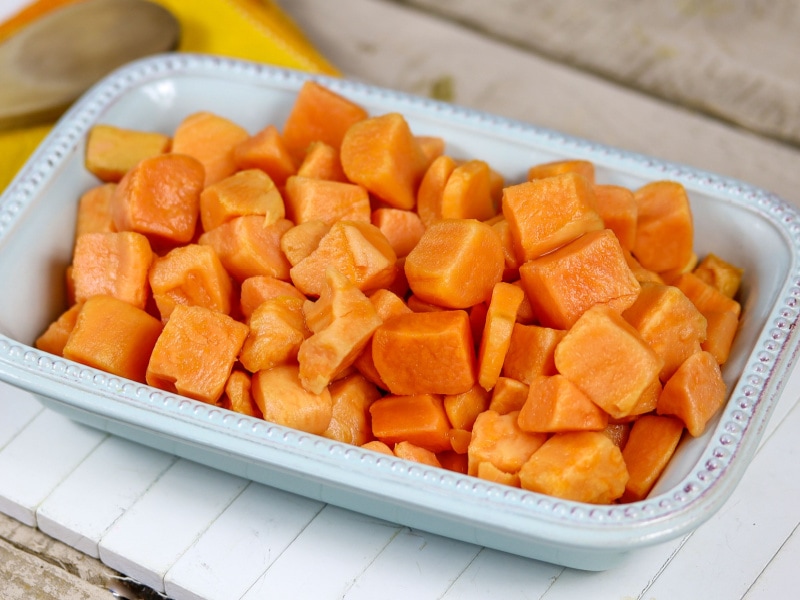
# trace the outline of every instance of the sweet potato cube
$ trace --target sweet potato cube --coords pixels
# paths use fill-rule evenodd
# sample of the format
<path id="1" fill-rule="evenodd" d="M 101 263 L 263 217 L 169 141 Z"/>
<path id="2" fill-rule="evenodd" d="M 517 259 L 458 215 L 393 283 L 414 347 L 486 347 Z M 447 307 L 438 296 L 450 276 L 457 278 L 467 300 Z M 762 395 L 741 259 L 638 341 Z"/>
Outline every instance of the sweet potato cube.
<path id="1" fill-rule="evenodd" d="M 468 468 L 468 457 L 466 453 L 458 453 L 452 450 L 448 451 L 444 451 L 436 454 L 436 457 L 442 468 L 446 469 L 450 471 L 466 475 Z"/>
<path id="2" fill-rule="evenodd" d="M 708 423 L 724 405 L 726 396 L 726 386 L 722 378 L 720 368 L 715 358 L 709 352 L 701 351 L 690 356 L 664 385 L 663 390 L 658 400 L 656 411 L 659 415 L 673 415 L 681 419 L 690 435 L 697 437 L 705 431 Z"/>
<path id="3" fill-rule="evenodd" d="M 296 173 L 299 176 L 318 179 L 343 182 L 348 182 L 347 177 L 342 168 L 338 149 L 321 141 L 315 141 L 310 144 Z"/>
<path id="4" fill-rule="evenodd" d="M 192 240 L 199 216 L 199 199 L 204 183 L 204 170 L 200 162 L 186 155 L 169 153 L 142 160 L 123 177 L 116 188 L 111 200 L 111 213 L 116 231 L 135 231 L 147 236 L 153 243 L 182 244 Z"/>
<path id="5" fill-rule="evenodd" d="M 240 171 L 205 188 L 201 193 L 199 206 L 201 223 L 204 231 L 209 231 L 237 217 L 249 215 L 259 215 L 264 217 L 265 224 L 269 225 L 285 217 L 285 206 L 281 195 L 272 179 L 263 171 L 256 169 Z"/>
<path id="6" fill-rule="evenodd" d="M 229 119 L 207 111 L 201 111 L 187 116 L 180 122 L 173 133 L 172 152 L 176 154 L 188 155 L 198 160 L 204 168 L 204 188 L 235 173 L 238 168 L 235 157 L 236 146 L 250 137 L 249 132 Z"/>
<path id="7" fill-rule="evenodd" d="M 303 85 L 297 95 L 289 115 L 283 127 L 282 136 L 287 148 L 297 161 L 301 161 L 309 145 L 317 141 L 321 141 L 339 150 L 345 134 L 352 125 L 367 118 L 367 111 L 359 105 L 322 85 L 312 81 L 307 81 Z"/>
<path id="8" fill-rule="evenodd" d="M 283 296 L 304 300 L 305 296 L 290 283 L 271 276 L 263 275 L 248 278 L 242 281 L 240 288 L 240 310 L 245 319 L 249 319 L 255 309 L 266 300 Z"/>
<path id="9" fill-rule="evenodd" d="M 394 455 L 399 458 L 435 467 L 441 468 L 442 466 L 435 453 L 425 448 L 416 445 L 408 441 L 402 441 L 394 445 Z"/>
<path id="10" fill-rule="evenodd" d="M 589 161 L 581 159 L 564 159 L 538 164 L 529 168 L 527 175 L 527 180 L 541 179 L 567 173 L 576 173 L 585 177 L 590 183 L 594 183 L 595 179 L 595 168 L 593 163 Z"/>
<path id="11" fill-rule="evenodd" d="M 538 451 L 547 438 L 547 434 L 526 432 L 520 429 L 517 422 L 518 412 L 512 412 L 502 415 L 488 409 L 479 415 L 473 427 L 472 438 L 468 451 L 468 474 L 478 476 L 481 463 L 488 462 L 504 473 L 516 474 L 535 452 Z"/>
<path id="12" fill-rule="evenodd" d="M 583 431 L 553 434 L 530 458 L 519 471 L 521 488 L 564 499 L 595 504 L 609 504 L 621 497 L 624 492 L 629 476 L 621 451 L 607 436 L 600 432 Z"/>
<path id="13" fill-rule="evenodd" d="M 499 377 L 492 391 L 490 403 L 488 409 L 496 412 L 500 414 L 504 414 L 521 410 L 528 396 L 529 390 L 529 385 L 511 377 Z"/>
<path id="14" fill-rule="evenodd" d="M 452 451 L 457 453 L 466 455 L 468 452 L 468 448 L 472 438 L 471 430 L 460 429 L 452 428 L 448 435 L 452 447 Z"/>
<path id="15" fill-rule="evenodd" d="M 668 282 L 679 288 L 703 314 L 715 311 L 729 311 L 738 318 L 741 313 L 741 305 L 735 300 L 724 294 L 716 288 L 706 282 L 694 273 L 685 272 Z"/>
<path id="16" fill-rule="evenodd" d="M 381 323 L 372 303 L 353 283 L 333 268 L 326 270 L 326 283 L 317 302 L 306 301 L 303 309 L 307 327 L 314 333 L 301 343 L 298 353 L 299 375 L 303 386 L 315 393 L 319 393 L 339 374 L 352 365 Z"/>
<path id="17" fill-rule="evenodd" d="M 388 395 L 372 402 L 369 409 L 371 417 L 373 436 L 391 446 L 404 440 L 433 452 L 438 452 L 451 449 L 449 434 L 451 426 L 446 414 L 441 396 L 433 394 L 418 394 L 414 395 Z"/>
<path id="18" fill-rule="evenodd" d="M 83 303 L 73 328 L 63 350 L 63 357 L 123 377 L 144 383 L 147 366 L 151 353 L 162 330 L 161 322 L 141 309 L 126 302 L 110 296 L 93 296 Z"/>
<path id="19" fill-rule="evenodd" d="M 426 163 L 429 167 L 433 161 L 444 153 L 446 146 L 445 139 L 439 136 L 421 135 L 416 135 L 416 139 L 426 159 Z"/>
<path id="20" fill-rule="evenodd" d="M 600 408 L 573 383 L 561 374 L 556 374 L 551 376 L 539 375 L 530 382 L 528 398 L 518 414 L 518 423 L 522 431 L 548 433 L 571 431 L 600 431 L 607 425 L 608 415 Z"/>
<path id="21" fill-rule="evenodd" d="M 490 395 L 486 390 L 479 386 L 473 386 L 469 391 L 460 394 L 448 395 L 443 397 L 444 407 L 449 421 L 453 427 L 460 430 L 471 431 L 475 420 L 479 414 L 488 408 L 490 399 Z"/>
<path id="22" fill-rule="evenodd" d="M 86 233 L 100 233 L 116 231 L 111 213 L 111 202 L 117 183 L 105 183 L 91 188 L 81 195 L 76 216 L 76 237 Z"/>
<path id="23" fill-rule="evenodd" d="M 639 263 L 629 250 L 623 248 L 623 254 L 628 265 L 637 280 L 641 283 L 647 282 L 666 283 L 664 278 L 660 274 L 645 268 Z"/>
<path id="24" fill-rule="evenodd" d="M 225 314 L 200 306 L 187 306 L 178 304 L 174 309 L 155 345 L 147 367 L 146 380 L 149 385 L 198 400 L 214 404 L 222 396 L 225 386 L 248 332 L 248 327 Z"/>
<path id="25" fill-rule="evenodd" d="M 371 213 L 371 223 L 379 228 L 389 242 L 398 257 L 406 257 L 418 243 L 425 230 L 425 226 L 416 212 L 407 210 L 392 208 L 378 208 Z"/>
<path id="26" fill-rule="evenodd" d="M 148 274 L 153 258 L 153 253 L 147 238 L 141 234 L 133 232 L 87 233 L 77 238 L 74 250 L 71 277 L 74 288 L 75 302 L 81 302 L 95 295 L 110 295 L 144 310 L 149 294 Z"/>
<path id="27" fill-rule="evenodd" d="M 175 247 L 165 255 L 154 259 L 149 272 L 149 281 L 154 301 L 164 322 L 168 319 L 176 304 L 203 306 L 229 315 L 235 303 L 235 294 L 232 281 L 212 247 L 195 244 Z"/>
<path id="28" fill-rule="evenodd" d="M 706 338 L 707 320 L 679 288 L 656 283 L 648 282 L 641 285 L 641 291 L 635 303 L 622 313 L 623 318 L 636 328 L 642 337 L 664 361 L 660 376 L 661 381 L 666 381 L 689 355 L 700 350 L 700 345 Z"/>
<path id="29" fill-rule="evenodd" d="M 621 499 L 624 502 L 633 502 L 645 499 L 663 472 L 673 455 L 681 439 L 684 428 L 683 422 L 678 418 L 654 415 L 644 415 L 635 421 L 629 433 L 627 441 L 622 451 L 629 475 L 624 494 Z"/>
<path id="30" fill-rule="evenodd" d="M 249 215 L 235 218 L 201 235 L 198 239 L 198 244 L 211 246 L 216 252 L 225 268 L 236 282 L 240 283 L 250 277 L 267 275 L 283 280 L 289 280 L 289 264 L 280 247 L 282 235 L 292 227 L 291 221 L 283 219 L 269 225 L 265 225 L 263 216 Z"/>
<path id="31" fill-rule="evenodd" d="M 167 152 L 171 144 L 171 138 L 163 133 L 128 129 L 106 124 L 96 124 L 91 128 L 87 137 L 85 156 L 85 168 L 103 182 L 119 182 L 126 172 L 132 168 L 143 159 Z"/>
<path id="32" fill-rule="evenodd" d="M 497 214 L 497 208 L 492 197 L 491 180 L 491 169 L 485 161 L 474 159 L 462 163 L 455 167 L 449 176 L 442 192 L 441 203 L 441 219 L 475 219 L 483 221 L 491 218 Z"/>
<path id="33" fill-rule="evenodd" d="M 632 252 L 637 259 L 645 268 L 658 272 L 682 268 L 689 263 L 693 253 L 693 220 L 688 196 L 682 184 L 674 181 L 658 181 L 649 183 L 634 191 L 637 207 L 637 217 L 636 240 Z"/>
<path id="34" fill-rule="evenodd" d="M 458 394 L 466 392 L 476 384 L 476 361 L 468 314 L 462 310 L 448 310 L 434 312 L 402 314 L 388 320 L 375 330 L 372 340 L 372 354 L 375 367 L 388 390 L 396 395 L 431 394 Z"/>
<path id="35" fill-rule="evenodd" d="M 552 251 L 578 238 L 585 233 L 602 229 L 603 222 L 596 210 L 596 201 L 591 182 L 581 175 L 572 172 L 542 179 L 537 179 L 505 188 L 502 203 L 502 212 L 508 222 L 518 261 L 525 262 Z"/>
<path id="36" fill-rule="evenodd" d="M 396 264 L 397 258 L 389 243 L 378 228 L 369 223 L 354 221 L 337 221 L 322 238 L 314 251 L 291 268 L 290 273 L 291 280 L 298 289 L 309 296 L 318 296 L 325 284 L 325 274 L 328 268 L 333 267 L 361 290 L 366 292 L 390 285 L 396 276 L 398 269 Z"/>
<path id="37" fill-rule="evenodd" d="M 604 305 L 598 305 L 586 311 L 567 333 L 555 349 L 554 359 L 557 370 L 573 382 L 594 402 L 615 419 L 629 415 L 642 395 L 657 379 L 664 362 L 642 338 L 640 334 L 614 310 Z"/>
<path id="38" fill-rule="evenodd" d="M 364 187 L 391 207 L 411 210 L 415 206 L 417 190 L 428 163 L 402 114 L 396 113 L 388 113 L 358 122 L 348 129 L 341 143 L 340 156 L 343 169 L 349 180 Z"/>
<path id="39" fill-rule="evenodd" d="M 504 260 L 501 241 L 490 225 L 471 219 L 440 220 L 429 226 L 416 246 L 406 257 L 404 269 L 408 283 L 414 295 L 426 302 L 447 308 L 466 308 L 490 299 L 494 285 L 501 281 L 504 265 Z"/>
<path id="40" fill-rule="evenodd" d="M 707 336 L 705 341 L 701 345 L 701 349 L 710 352 L 715 358 L 720 365 L 723 365 L 728 359 L 738 329 L 739 321 L 735 314 L 730 311 L 715 311 L 711 310 L 704 313 L 707 323 Z"/>
<path id="41" fill-rule="evenodd" d="M 554 360 L 554 352 L 557 345 L 565 335 L 566 331 L 538 326 L 515 323 L 512 329 L 508 352 L 505 357 L 502 372 L 505 377 L 513 378 L 528 385 L 534 377 L 540 375 L 553 375 L 557 372 Z"/>
<path id="42" fill-rule="evenodd" d="M 391 447 L 384 443 L 378 440 L 373 440 L 361 445 L 361 447 L 370 450 L 384 454 L 394 456 L 394 452 Z"/>
<path id="43" fill-rule="evenodd" d="M 508 473 L 499 469 L 495 465 L 490 462 L 485 461 L 479 463 L 476 476 L 481 479 L 492 482 L 513 487 L 520 487 L 519 472 L 512 473 Z"/>
<path id="44" fill-rule="evenodd" d="M 443 154 L 435 159 L 426 169 L 420 182 L 417 192 L 416 210 L 421 220 L 426 227 L 443 218 L 442 207 L 443 194 L 448 180 L 458 164 L 452 157 Z"/>
<path id="45" fill-rule="evenodd" d="M 615 422 L 609 422 L 607 426 L 603 429 L 602 433 L 608 437 L 614 444 L 622 450 L 624 450 L 628 440 L 632 423 L 635 423 L 636 419 L 631 421 Z"/>
<path id="46" fill-rule="evenodd" d="M 257 169 L 265 173 L 277 186 L 282 187 L 289 176 L 294 175 L 298 169 L 296 161 L 288 149 L 275 125 L 270 124 L 255 134 L 241 141 L 234 146 L 233 159 L 237 170 L 244 170 Z"/>
<path id="47" fill-rule="evenodd" d="M 58 316 L 55 321 L 51 322 L 43 333 L 35 340 L 34 345 L 37 349 L 59 356 L 63 354 L 63 349 L 71 333 L 75 326 L 82 304 L 74 304 Z"/>
<path id="48" fill-rule="evenodd" d="M 484 389 L 491 390 L 499 377 L 509 348 L 513 329 L 515 325 L 517 312 L 524 298 L 524 293 L 521 288 L 505 282 L 500 282 L 495 285 L 487 311 L 484 329 L 480 341 L 478 356 L 478 381 Z"/>
<path id="49" fill-rule="evenodd" d="M 322 435 L 330 439 L 359 446 L 373 440 L 370 418 L 369 408 L 374 401 L 381 397 L 381 393 L 376 386 L 359 374 L 353 374 L 342 379 L 332 382 L 329 388 L 332 400 L 332 416 L 328 426 Z"/>
<path id="50" fill-rule="evenodd" d="M 527 262 L 520 267 L 520 277 L 528 298 L 541 325 L 558 329 L 569 329 L 586 310 L 595 305 L 606 305 L 620 312 L 632 306 L 640 291 L 640 285 L 627 264 L 616 236 L 609 229 L 589 232 L 565 246 L 544 256 Z"/>
<path id="51" fill-rule="evenodd" d="M 303 309 L 304 299 L 286 296 L 280 296 L 263 301 L 253 312 L 248 322 L 249 332 L 242 348 L 239 359 L 245 369 L 252 373 L 290 362 L 295 362 L 301 343 L 310 335 L 305 324 Z"/>
<path id="52" fill-rule="evenodd" d="M 234 369 L 231 373 L 225 386 L 223 395 L 218 404 L 222 407 L 239 413 L 258 418 L 262 418 L 261 412 L 254 400 L 251 393 L 252 386 L 251 375 L 239 369 Z"/>
<path id="53" fill-rule="evenodd" d="M 694 270 L 694 274 L 729 298 L 734 298 L 739 290 L 743 274 L 743 270 L 711 253 L 706 256 L 697 266 Z"/>
<path id="54" fill-rule="evenodd" d="M 505 261 L 504 280 L 518 280 L 519 269 L 520 263 L 517 257 L 508 222 L 503 218 L 491 223 L 492 228 L 494 229 L 501 241 Z"/>
<path id="55" fill-rule="evenodd" d="M 309 391 L 301 384 L 297 364 L 287 364 L 256 372 L 252 377 L 253 396 L 262 413 L 264 420 L 309 433 L 321 435 L 326 431 L 330 423 L 333 411 L 331 394 L 327 387 L 316 393 Z"/>
<path id="56" fill-rule="evenodd" d="M 329 226 L 340 220 L 370 222 L 371 216 L 371 208 L 368 194 L 365 188 L 356 184 L 297 176 L 292 176 L 286 181 L 285 196 L 287 215 L 296 225 L 309 221 L 322 221 Z"/>
<path id="57" fill-rule="evenodd" d="M 594 185 L 597 210 L 606 228 L 614 232 L 623 248 L 628 251 L 632 250 L 636 241 L 637 209 L 637 204 L 632 190 L 626 187 L 614 185 Z"/>
<path id="58" fill-rule="evenodd" d="M 283 235 L 280 243 L 281 249 L 292 267 L 307 257 L 318 247 L 321 240 L 330 231 L 331 225 L 319 220 L 307 221 L 296 225 L 287 230 Z"/>

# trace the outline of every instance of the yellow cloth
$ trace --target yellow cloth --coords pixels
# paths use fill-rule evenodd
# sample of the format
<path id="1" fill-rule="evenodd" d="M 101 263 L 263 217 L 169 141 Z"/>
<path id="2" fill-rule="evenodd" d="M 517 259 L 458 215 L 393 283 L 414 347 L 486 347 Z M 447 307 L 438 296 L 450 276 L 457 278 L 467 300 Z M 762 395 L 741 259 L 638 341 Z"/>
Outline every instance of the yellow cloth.
<path id="1" fill-rule="evenodd" d="M 181 24 L 181 39 L 178 51 L 207 53 L 251 60 L 318 73 L 338 74 L 337 70 L 313 47 L 287 15 L 272 0 L 151 0 L 171 10 Z M 22 165 L 51 129 L 51 124 L 0 132 L 0 193 L 8 185 Z M 38 0 L 0 26 L 0 41 L 43 14 L 60 7 L 81 0 Z"/>

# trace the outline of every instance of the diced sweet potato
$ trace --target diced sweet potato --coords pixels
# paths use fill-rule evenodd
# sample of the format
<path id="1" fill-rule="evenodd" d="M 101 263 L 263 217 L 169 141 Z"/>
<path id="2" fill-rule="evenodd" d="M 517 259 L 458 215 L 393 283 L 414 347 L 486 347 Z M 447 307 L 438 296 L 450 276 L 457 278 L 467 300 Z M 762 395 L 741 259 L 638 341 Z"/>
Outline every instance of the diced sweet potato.
<path id="1" fill-rule="evenodd" d="M 259 169 L 271 178 L 277 186 L 282 187 L 285 183 L 288 177 L 295 174 L 298 168 L 295 159 L 289 151 L 275 125 L 270 124 L 255 134 L 241 141 L 234 146 L 233 159 L 237 170 Z"/>
<path id="2" fill-rule="evenodd" d="M 199 205 L 201 222 L 204 231 L 209 231 L 237 217 L 249 215 L 259 215 L 264 217 L 265 224 L 269 225 L 285 217 L 285 206 L 281 195 L 272 179 L 258 168 L 240 171 L 207 187 L 201 192 Z"/>
<path id="3" fill-rule="evenodd" d="M 100 295 L 89 298 L 82 304 L 74 326 L 63 349 L 63 357 L 123 377 L 145 384 L 145 376 L 151 353 L 162 330 L 160 321 L 139 308 L 113 297 Z"/>
<path id="4" fill-rule="evenodd" d="M 635 421 L 631 429 L 625 446 L 622 452 L 630 476 L 622 498 L 622 502 L 633 502 L 641 500 L 647 496 L 663 472 L 676 449 L 683 433 L 684 425 L 680 419 L 668 416 L 644 415 Z"/>
<path id="5" fill-rule="evenodd" d="M 375 385 L 359 374 L 354 374 L 333 382 L 329 387 L 332 400 L 332 415 L 329 425 L 322 435 L 327 438 L 354 445 L 361 446 L 373 440 L 369 409 L 372 403 L 380 398 L 381 394 Z"/>
<path id="6" fill-rule="evenodd" d="M 128 129 L 106 124 L 96 124 L 91 128 L 87 137 L 85 156 L 85 168 L 103 182 L 119 182 L 126 172 L 132 168 L 143 159 L 167 152 L 171 144 L 171 140 L 168 135 L 158 132 Z"/>
<path id="7" fill-rule="evenodd" d="M 674 181 L 657 181 L 646 184 L 633 192 L 637 203 L 637 217 L 636 240 L 632 252 L 637 259 L 645 268 L 658 272 L 682 268 L 689 263 L 693 253 L 693 238 L 694 230 L 689 198 L 683 185 Z"/>
<path id="8" fill-rule="evenodd" d="M 200 306 L 176 305 L 155 345 L 147 368 L 146 381 L 151 386 L 213 404 L 219 400 L 248 332 L 248 327 L 229 316 Z"/>
<path id="9" fill-rule="evenodd" d="M 547 434 L 523 432 L 517 423 L 518 413 L 512 412 L 502 415 L 488 409 L 479 415 L 473 427 L 472 438 L 468 452 L 468 474 L 477 476 L 481 463 L 488 462 L 505 473 L 516 474 L 535 452 L 538 451 L 547 438 Z"/>
<path id="10" fill-rule="evenodd" d="M 286 296 L 278 296 L 264 301 L 253 312 L 248 322 L 249 331 L 238 359 L 250 373 L 295 361 L 301 344 L 310 334 L 306 328 L 303 311 L 304 299 Z"/>
<path id="11" fill-rule="evenodd" d="M 435 159 L 426 169 L 417 191 L 417 197 L 416 210 L 421 220 L 426 227 L 442 219 L 442 198 L 447 181 L 458 164 L 452 157 L 443 154 Z"/>
<path id="12" fill-rule="evenodd" d="M 382 381 L 392 393 L 400 395 L 425 394 L 458 394 L 466 392 L 476 383 L 475 355 L 468 315 L 464 310 L 448 310 L 425 313 L 408 313 L 389 319 L 375 330 L 372 341 L 372 352 L 374 363 Z"/>
<path id="13" fill-rule="evenodd" d="M 305 296 L 290 283 L 271 276 L 255 276 L 246 279 L 241 283 L 240 290 L 240 309 L 245 320 L 249 319 L 253 312 L 260 304 L 269 299 L 284 296 L 305 300 Z"/>
<path id="14" fill-rule="evenodd" d="M 371 208 L 368 193 L 362 186 L 349 183 L 298 176 L 293 176 L 287 179 L 285 193 L 287 215 L 296 225 L 309 221 L 321 221 L 330 226 L 339 220 L 370 222 Z"/>
<path id="15" fill-rule="evenodd" d="M 372 224 L 379 228 L 389 242 L 398 257 L 405 257 L 417 245 L 425 230 L 424 225 L 416 212 L 401 209 L 389 208 L 378 208 L 372 212 L 371 219 Z"/>
<path id="16" fill-rule="evenodd" d="M 507 414 L 507 413 L 521 410 L 528 396 L 529 388 L 527 384 L 515 379 L 508 377 L 499 377 L 492 391 L 491 400 L 488 408 L 500 414 Z"/>
<path id="17" fill-rule="evenodd" d="M 600 432 L 567 432 L 552 435 L 529 459 L 519 471 L 520 485 L 525 489 L 565 499 L 595 504 L 609 504 L 621 497 L 624 492 L 629 476 L 621 451 L 607 436 Z"/>
<path id="18" fill-rule="evenodd" d="M 57 355 L 62 355 L 64 347 L 76 323 L 82 304 L 74 304 L 59 315 L 35 341 L 34 345 L 37 349 Z"/>
<path id="19" fill-rule="evenodd" d="M 111 214 L 111 202 L 117 183 L 106 183 L 90 188 L 80 197 L 76 220 L 76 237 L 86 233 L 100 233 L 116 231 Z"/>
<path id="20" fill-rule="evenodd" d="M 700 312 L 704 314 L 711 311 L 730 311 L 738 318 L 741 313 L 741 305 L 735 300 L 727 296 L 711 285 L 702 280 L 699 276 L 694 273 L 687 272 L 681 274 L 676 278 L 672 279 L 669 283 L 679 288 L 692 302 L 697 307 Z"/>
<path id="21" fill-rule="evenodd" d="M 318 435 L 322 435 L 327 429 L 330 423 L 333 411 L 331 394 L 327 386 L 318 393 L 310 392 L 301 384 L 297 364 L 278 365 L 271 369 L 256 372 L 252 377 L 252 391 L 255 402 L 259 407 L 266 421 Z"/>
<path id="22" fill-rule="evenodd" d="M 378 440 L 373 440 L 361 445 L 361 447 L 367 449 L 387 455 L 394 456 L 394 452 L 391 447 L 384 443 Z"/>
<path id="23" fill-rule="evenodd" d="M 504 264 L 501 242 L 492 228 L 482 222 L 470 219 L 441 220 L 429 226 L 416 246 L 406 258 L 404 270 L 410 287 L 414 295 L 427 302 L 447 308 L 467 308 L 480 302 L 489 300 L 495 284 L 501 281 Z"/>
<path id="24" fill-rule="evenodd" d="M 475 219 L 483 221 L 495 216 L 498 212 L 492 197 L 491 180 L 491 169 L 485 161 L 474 159 L 463 162 L 455 167 L 448 178 L 441 195 L 440 216 L 444 219 Z"/>
<path id="25" fill-rule="evenodd" d="M 404 440 L 433 452 L 438 452 L 451 449 L 449 434 L 451 427 L 444 408 L 441 396 L 433 394 L 418 394 L 414 395 L 389 395 L 374 401 L 369 407 L 372 423 L 372 434 L 378 439 L 391 446 Z"/>
<path id="26" fill-rule="evenodd" d="M 637 205 L 633 192 L 628 188 L 616 185 L 594 185 L 597 210 L 606 227 L 614 232 L 623 248 L 628 251 L 632 250 L 636 241 Z"/>
<path id="27" fill-rule="evenodd" d="M 595 305 L 606 305 L 620 312 L 630 307 L 638 297 L 640 286 L 627 264 L 616 236 L 609 229 L 590 232 L 561 248 L 524 264 L 520 268 L 521 282 L 541 325 L 558 329 L 569 329 L 586 310 Z"/>
<path id="28" fill-rule="evenodd" d="M 254 400 L 251 391 L 252 386 L 250 374 L 240 369 L 234 369 L 231 373 L 226 383 L 223 396 L 218 403 L 220 406 L 239 413 L 258 418 L 262 418 L 261 412 Z"/>
<path id="29" fill-rule="evenodd" d="M 707 323 L 707 336 L 705 340 L 701 345 L 702 349 L 711 353 L 720 365 L 727 362 L 738 329 L 739 321 L 734 312 L 728 311 L 719 311 L 709 310 L 704 313 Z"/>
<path id="30" fill-rule="evenodd" d="M 318 247 L 321 240 L 330 230 L 331 226 L 320 220 L 302 222 L 290 228 L 282 235 L 280 243 L 281 249 L 291 266 L 294 266 L 307 257 Z"/>
<path id="31" fill-rule="evenodd" d="M 478 382 L 486 390 L 492 389 L 501 373 L 506 356 L 510 345 L 513 329 L 515 325 L 517 312 L 524 298 L 524 293 L 521 288 L 505 282 L 499 282 L 494 287 L 486 316 L 485 324 L 480 341 L 478 356 Z"/>
<path id="32" fill-rule="evenodd" d="M 471 430 L 451 428 L 448 435 L 452 447 L 452 451 L 461 454 L 468 454 L 468 448 L 472 438 L 472 434 Z"/>
<path id="33" fill-rule="evenodd" d="M 427 449 L 414 444 L 408 441 L 401 441 L 394 445 L 394 453 L 396 457 L 426 465 L 441 468 L 441 464 L 438 459 L 435 453 Z"/>
<path id="34" fill-rule="evenodd" d="M 711 253 L 706 256 L 697 266 L 694 270 L 694 274 L 729 298 L 734 298 L 739 290 L 744 270 L 730 263 Z"/>
<path id="35" fill-rule="evenodd" d="M 297 176 L 334 181 L 347 182 L 347 177 L 342 168 L 338 149 L 321 141 L 315 141 L 310 144 L 297 171 Z"/>
<path id="36" fill-rule="evenodd" d="M 473 386 L 469 391 L 460 394 L 446 395 L 443 400 L 445 411 L 452 426 L 453 427 L 460 430 L 471 431 L 475 420 L 479 414 L 488 408 L 490 397 L 489 393 L 480 386 Z"/>
<path id="37" fill-rule="evenodd" d="M 528 398 L 519 413 L 518 424 L 522 430 L 530 432 L 551 433 L 569 431 L 598 431 L 604 429 L 608 421 L 608 415 L 587 396 L 573 383 L 561 374 L 556 374 L 551 376 L 539 375 L 530 382 Z"/>
<path id="38" fill-rule="evenodd" d="M 527 384 L 535 377 L 539 375 L 553 375 L 557 372 L 554 360 L 554 352 L 557 345 L 565 335 L 566 331 L 533 325 L 525 325 L 516 322 L 512 329 L 509 348 L 505 357 L 502 372 L 504 376 L 513 378 Z"/>
<path id="39" fill-rule="evenodd" d="M 483 461 L 478 464 L 478 469 L 476 475 L 480 479 L 513 487 L 520 487 L 520 481 L 518 472 L 510 473 L 501 470 L 492 463 L 487 461 Z"/>
<path id="40" fill-rule="evenodd" d="M 528 170 L 527 179 L 529 180 L 541 179 L 567 173 L 576 173 L 585 177 L 589 182 L 594 183 L 595 177 L 595 170 L 594 165 L 591 161 L 580 159 L 564 159 L 538 164 L 533 166 Z"/>

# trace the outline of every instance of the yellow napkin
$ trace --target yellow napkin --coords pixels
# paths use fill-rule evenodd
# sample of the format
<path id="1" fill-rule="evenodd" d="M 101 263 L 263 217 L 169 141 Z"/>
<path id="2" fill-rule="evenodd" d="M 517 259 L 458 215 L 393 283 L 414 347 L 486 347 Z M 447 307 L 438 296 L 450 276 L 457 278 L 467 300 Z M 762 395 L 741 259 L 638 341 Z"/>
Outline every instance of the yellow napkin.
<path id="1" fill-rule="evenodd" d="M 292 20 L 272 0 L 150 0 L 171 10 L 181 24 L 181 39 L 178 51 L 207 53 L 251 60 L 318 73 L 338 74 L 337 70 L 312 46 Z M 51 129 L 52 124 L 0 132 L 0 193 L 8 185 L 22 165 Z M 37 0 L 4 23 L 0 23 L 0 42 L 34 20 L 53 10 L 83 0 Z"/>

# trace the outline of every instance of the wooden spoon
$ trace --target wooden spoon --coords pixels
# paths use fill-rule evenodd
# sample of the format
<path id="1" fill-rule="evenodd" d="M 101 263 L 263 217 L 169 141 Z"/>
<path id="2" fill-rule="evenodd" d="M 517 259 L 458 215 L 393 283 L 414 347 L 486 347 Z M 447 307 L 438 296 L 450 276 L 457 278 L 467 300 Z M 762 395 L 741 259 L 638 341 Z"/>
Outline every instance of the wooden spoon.
<path id="1" fill-rule="evenodd" d="M 85 0 L 47 14 L 0 44 L 0 130 L 29 125 L 55 119 L 89 87 L 116 68 L 138 58 L 175 49 L 180 35 L 180 27 L 174 16 L 161 6 L 145 0 Z"/>

